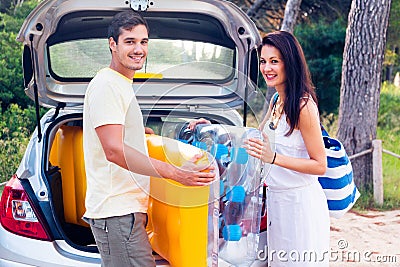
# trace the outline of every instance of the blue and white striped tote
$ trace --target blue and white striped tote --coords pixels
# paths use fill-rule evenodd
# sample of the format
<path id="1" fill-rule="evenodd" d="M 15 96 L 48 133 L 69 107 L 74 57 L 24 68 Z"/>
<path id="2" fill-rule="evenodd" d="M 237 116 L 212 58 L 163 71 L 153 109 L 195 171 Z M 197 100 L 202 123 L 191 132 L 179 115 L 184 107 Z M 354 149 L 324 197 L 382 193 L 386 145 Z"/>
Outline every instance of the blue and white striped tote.
<path id="1" fill-rule="evenodd" d="M 330 137 L 323 127 L 321 125 L 328 165 L 326 173 L 323 176 L 319 177 L 319 182 L 323 189 L 327 199 L 330 216 L 336 218 L 340 218 L 349 210 L 350 210 L 360 195 L 359 191 L 358 191 L 353 179 L 353 172 L 351 163 L 341 142 L 334 138 Z"/>

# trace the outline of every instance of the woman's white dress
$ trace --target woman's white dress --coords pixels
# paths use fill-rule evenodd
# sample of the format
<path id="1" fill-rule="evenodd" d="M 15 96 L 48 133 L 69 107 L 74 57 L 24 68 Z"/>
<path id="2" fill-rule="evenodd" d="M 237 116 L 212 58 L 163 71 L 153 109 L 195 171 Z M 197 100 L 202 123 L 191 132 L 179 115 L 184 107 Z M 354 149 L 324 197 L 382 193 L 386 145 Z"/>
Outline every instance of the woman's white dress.
<path id="1" fill-rule="evenodd" d="M 266 180 L 268 187 L 267 195 L 268 239 L 268 266 L 329 266 L 330 250 L 329 251 L 330 221 L 326 198 L 318 181 L 318 176 L 301 173 L 274 165 L 272 165 L 267 176 Z M 300 131 L 295 129 L 291 135 L 285 136 L 289 129 L 285 114 L 282 114 L 276 130 L 270 130 L 268 125 L 265 126 L 264 131 L 269 137 L 272 146 L 276 148 L 276 153 L 298 158 L 309 158 L 302 136 Z"/>

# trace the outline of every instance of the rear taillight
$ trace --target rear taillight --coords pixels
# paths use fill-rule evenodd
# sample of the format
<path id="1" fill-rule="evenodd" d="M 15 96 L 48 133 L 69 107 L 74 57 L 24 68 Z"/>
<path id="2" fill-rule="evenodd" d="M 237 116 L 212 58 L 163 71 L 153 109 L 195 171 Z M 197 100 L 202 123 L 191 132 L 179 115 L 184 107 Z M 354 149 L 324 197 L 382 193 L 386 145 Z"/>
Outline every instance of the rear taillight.
<path id="1" fill-rule="evenodd" d="M 0 220 L 3 227 L 11 232 L 23 236 L 43 240 L 50 240 L 49 236 L 46 231 L 41 222 L 41 218 L 38 218 L 37 214 L 26 192 L 22 186 L 18 178 L 14 175 L 4 188 L 1 199 L 0 212 Z"/>

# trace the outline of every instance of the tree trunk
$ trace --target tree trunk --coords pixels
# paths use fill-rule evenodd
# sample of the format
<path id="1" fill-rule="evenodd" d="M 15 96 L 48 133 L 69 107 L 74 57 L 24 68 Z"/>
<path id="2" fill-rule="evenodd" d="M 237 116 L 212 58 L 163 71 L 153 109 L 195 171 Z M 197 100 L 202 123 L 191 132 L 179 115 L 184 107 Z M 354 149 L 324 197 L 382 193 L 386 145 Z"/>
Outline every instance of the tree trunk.
<path id="1" fill-rule="evenodd" d="M 256 16 L 258 11 L 259 11 L 264 4 L 265 4 L 266 0 L 256 0 L 251 6 L 246 13 L 247 13 L 248 16 L 252 18 Z"/>
<path id="2" fill-rule="evenodd" d="M 391 82 L 392 81 L 393 73 L 394 65 L 390 65 L 386 67 L 385 78 L 384 80 L 387 81 Z"/>
<path id="3" fill-rule="evenodd" d="M 380 100 L 380 92 L 386 37 L 391 0 L 353 0 L 349 15 L 343 59 L 339 114 L 338 129 L 337 137 L 342 141 L 349 155 L 355 154 L 371 148 L 372 140 L 376 138 L 378 112 Z M 360 188 L 367 189 L 372 187 L 372 154 L 370 153 L 352 160 L 355 182 Z"/>
<path id="4" fill-rule="evenodd" d="M 296 22 L 300 8 L 300 7 L 302 0 L 288 0 L 285 7 L 284 18 L 282 23 L 281 30 L 282 30 L 293 33 Z"/>

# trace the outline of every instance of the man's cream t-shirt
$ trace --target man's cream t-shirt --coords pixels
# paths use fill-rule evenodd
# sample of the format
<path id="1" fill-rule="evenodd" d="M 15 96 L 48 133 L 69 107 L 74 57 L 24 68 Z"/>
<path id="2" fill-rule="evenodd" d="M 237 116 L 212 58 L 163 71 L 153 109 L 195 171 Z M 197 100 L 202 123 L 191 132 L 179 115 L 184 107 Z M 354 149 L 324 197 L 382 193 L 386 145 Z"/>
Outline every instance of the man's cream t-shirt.
<path id="1" fill-rule="evenodd" d="M 98 72 L 89 84 L 85 95 L 83 121 L 83 136 L 84 154 L 87 183 L 87 188 L 85 204 L 87 210 L 83 217 L 92 218 L 103 218 L 124 215 L 135 212 L 147 212 L 149 185 L 149 177 L 131 172 L 107 160 L 99 139 L 94 128 L 109 124 L 120 124 L 125 126 L 125 138 L 124 142 L 144 154 L 148 156 L 142 114 L 133 91 L 131 80 L 110 68 L 104 68 Z"/>

